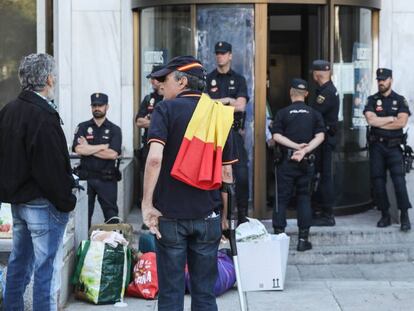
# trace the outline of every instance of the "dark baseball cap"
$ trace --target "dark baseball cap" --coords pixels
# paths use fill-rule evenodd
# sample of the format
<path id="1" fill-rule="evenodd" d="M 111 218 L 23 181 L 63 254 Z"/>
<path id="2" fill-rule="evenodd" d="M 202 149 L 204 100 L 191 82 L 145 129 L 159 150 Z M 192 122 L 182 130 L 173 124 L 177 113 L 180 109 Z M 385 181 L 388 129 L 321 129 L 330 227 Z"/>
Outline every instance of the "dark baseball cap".
<path id="1" fill-rule="evenodd" d="M 302 79 L 297 78 L 293 78 L 291 82 L 291 88 L 307 91 L 308 87 L 308 85 L 306 81 Z"/>
<path id="2" fill-rule="evenodd" d="M 91 105 L 106 105 L 108 102 L 108 95 L 107 95 L 103 93 L 93 93 L 91 96 Z"/>
<path id="3" fill-rule="evenodd" d="M 152 74 L 157 71 L 161 70 L 163 67 L 163 65 L 154 65 L 152 68 L 151 73 L 146 76 L 147 79 L 151 78 L 151 74 Z"/>
<path id="4" fill-rule="evenodd" d="M 312 64 L 312 70 L 315 71 L 327 71 L 331 70 L 331 65 L 329 61 L 323 60 L 314 60 Z"/>
<path id="5" fill-rule="evenodd" d="M 376 79 L 379 80 L 386 80 L 388 78 L 392 78 L 392 71 L 391 69 L 383 68 L 378 68 L 376 72 Z"/>
<path id="6" fill-rule="evenodd" d="M 150 77 L 156 79 L 164 77 L 174 71 L 180 71 L 197 77 L 202 79 L 206 79 L 206 71 L 200 61 L 196 59 L 192 56 L 179 56 L 170 60 L 170 62 L 159 70 L 155 72 L 150 74 Z"/>
<path id="7" fill-rule="evenodd" d="M 223 53 L 232 52 L 232 45 L 229 43 L 224 41 L 220 41 L 215 44 L 215 53 Z"/>

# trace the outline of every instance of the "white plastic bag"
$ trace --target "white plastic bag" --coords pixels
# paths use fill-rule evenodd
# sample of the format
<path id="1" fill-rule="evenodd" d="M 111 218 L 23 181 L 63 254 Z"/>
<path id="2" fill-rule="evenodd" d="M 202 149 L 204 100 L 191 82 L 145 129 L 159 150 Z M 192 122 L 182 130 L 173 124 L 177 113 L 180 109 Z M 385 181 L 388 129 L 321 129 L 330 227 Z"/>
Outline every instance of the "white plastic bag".
<path id="1" fill-rule="evenodd" d="M 236 229 L 236 241 L 239 242 L 244 242 L 254 240 L 263 240 L 270 239 L 270 236 L 265 227 L 259 220 L 251 218 L 247 218 L 249 222 L 245 222 L 239 225 Z"/>

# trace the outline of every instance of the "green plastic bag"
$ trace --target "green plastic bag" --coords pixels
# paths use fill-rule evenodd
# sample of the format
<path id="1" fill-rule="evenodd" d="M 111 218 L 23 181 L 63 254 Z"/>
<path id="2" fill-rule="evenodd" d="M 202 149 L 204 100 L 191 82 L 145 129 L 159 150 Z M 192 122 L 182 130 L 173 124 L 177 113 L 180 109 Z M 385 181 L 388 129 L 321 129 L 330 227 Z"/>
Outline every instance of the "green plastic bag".
<path id="1" fill-rule="evenodd" d="M 82 242 L 77 251 L 75 271 L 71 281 L 75 286 L 75 296 L 79 299 L 85 300 L 97 304 L 112 304 L 121 301 L 125 294 L 125 290 L 130 282 L 131 254 L 129 249 L 125 246 L 119 245 L 115 248 L 101 241 L 91 241 L 87 240 Z"/>

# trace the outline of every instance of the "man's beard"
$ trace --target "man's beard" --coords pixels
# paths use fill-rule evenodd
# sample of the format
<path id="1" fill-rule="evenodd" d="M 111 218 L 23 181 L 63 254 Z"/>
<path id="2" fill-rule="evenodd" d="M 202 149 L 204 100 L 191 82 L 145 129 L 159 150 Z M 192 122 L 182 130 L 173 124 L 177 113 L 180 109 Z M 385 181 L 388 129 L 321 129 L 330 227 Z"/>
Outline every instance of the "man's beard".
<path id="1" fill-rule="evenodd" d="M 382 93 L 382 94 L 387 92 L 391 87 L 389 84 L 389 86 L 383 85 L 379 85 L 378 88 L 380 93 Z"/>
<path id="2" fill-rule="evenodd" d="M 55 96 L 54 87 L 50 87 L 48 90 L 48 92 L 46 96 L 46 97 L 49 101 L 53 101 L 55 98 Z"/>
<path id="3" fill-rule="evenodd" d="M 106 113 L 105 112 L 97 111 L 93 111 L 93 117 L 97 119 L 100 119 L 105 117 L 106 115 Z"/>

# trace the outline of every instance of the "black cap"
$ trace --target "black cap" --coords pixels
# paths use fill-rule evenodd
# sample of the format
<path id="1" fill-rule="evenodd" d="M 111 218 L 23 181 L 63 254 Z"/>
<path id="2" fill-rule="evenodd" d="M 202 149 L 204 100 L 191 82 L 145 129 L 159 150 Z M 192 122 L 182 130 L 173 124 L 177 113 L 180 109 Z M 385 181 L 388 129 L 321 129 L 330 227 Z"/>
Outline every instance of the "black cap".
<path id="1" fill-rule="evenodd" d="M 392 79 L 392 71 L 391 69 L 383 68 L 378 68 L 376 72 L 376 79 L 379 80 L 386 80 L 386 79 L 391 77 Z"/>
<path id="2" fill-rule="evenodd" d="M 224 41 L 220 41 L 215 44 L 215 53 L 223 53 L 232 52 L 232 45 L 229 43 Z"/>
<path id="3" fill-rule="evenodd" d="M 297 78 L 293 78 L 291 82 L 291 88 L 307 91 L 308 85 L 306 81 L 302 79 Z"/>
<path id="4" fill-rule="evenodd" d="M 327 71 L 331 70 L 331 65 L 329 61 L 323 60 L 314 60 L 312 64 L 312 70 L 315 71 Z"/>
<path id="5" fill-rule="evenodd" d="M 147 79 L 149 79 L 153 73 L 162 69 L 164 67 L 161 65 L 154 65 L 152 68 L 151 73 L 146 76 Z"/>
<path id="6" fill-rule="evenodd" d="M 93 93 L 91 96 L 91 105 L 106 105 L 108 102 L 108 96 L 106 94 L 102 93 Z"/>
<path id="7" fill-rule="evenodd" d="M 184 72 L 202 79 L 205 79 L 206 75 L 206 71 L 200 61 L 196 59 L 192 56 L 179 56 L 170 60 L 170 62 L 159 70 L 151 74 L 150 77 L 155 79 L 164 77 L 170 73 L 174 71 L 179 71 Z"/>

